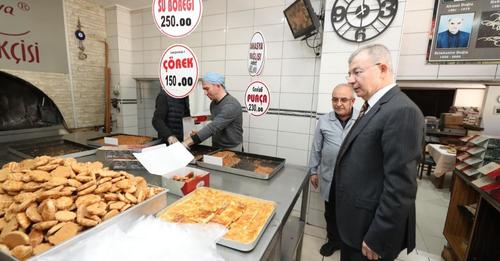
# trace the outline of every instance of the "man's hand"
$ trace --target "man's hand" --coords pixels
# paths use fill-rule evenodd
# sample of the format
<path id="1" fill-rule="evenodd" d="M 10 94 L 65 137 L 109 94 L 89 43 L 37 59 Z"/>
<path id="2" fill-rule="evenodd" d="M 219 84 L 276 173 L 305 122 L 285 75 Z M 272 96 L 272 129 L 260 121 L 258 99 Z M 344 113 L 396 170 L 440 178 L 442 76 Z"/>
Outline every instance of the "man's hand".
<path id="1" fill-rule="evenodd" d="M 169 145 L 170 145 L 179 141 L 178 140 L 174 135 L 171 136 L 169 136 L 167 140 Z"/>
<path id="2" fill-rule="evenodd" d="M 189 146 L 186 141 L 183 141 L 182 144 L 186 149 L 189 149 Z"/>
<path id="3" fill-rule="evenodd" d="M 362 244 L 362 254 L 370 260 L 376 260 L 380 259 L 380 256 L 375 252 L 363 241 Z"/>
<path id="4" fill-rule="evenodd" d="M 316 174 L 310 176 L 310 181 L 313 187 L 316 189 L 318 188 L 318 175 Z"/>

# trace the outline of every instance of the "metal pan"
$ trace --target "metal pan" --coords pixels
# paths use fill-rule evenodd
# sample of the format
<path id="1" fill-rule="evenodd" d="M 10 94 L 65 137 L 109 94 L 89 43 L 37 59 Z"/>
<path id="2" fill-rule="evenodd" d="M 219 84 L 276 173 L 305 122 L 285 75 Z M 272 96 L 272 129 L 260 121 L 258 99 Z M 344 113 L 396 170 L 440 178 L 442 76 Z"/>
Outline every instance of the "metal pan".
<path id="1" fill-rule="evenodd" d="M 283 168 L 285 164 L 285 159 L 281 158 L 255 154 L 240 152 L 233 151 L 241 160 L 239 163 L 232 167 L 222 166 L 206 163 L 201 160 L 196 163 L 198 166 L 210 169 L 217 170 L 230 173 L 254 178 L 261 179 L 269 179 Z M 257 162 L 261 166 L 274 168 L 270 174 L 266 174 L 260 173 L 255 172 Z M 219 150 L 209 154 L 211 155 L 215 153 L 222 150 Z"/>
<path id="2" fill-rule="evenodd" d="M 138 145 L 142 146 L 147 147 L 161 143 L 161 139 L 154 139 L 156 138 L 140 135 L 136 135 L 120 133 L 113 133 L 115 134 L 110 134 L 90 139 L 87 140 L 87 144 L 94 147 L 100 147 L 105 145 L 104 142 L 104 137 L 115 137 L 121 135 L 133 137 L 146 137 L 151 138 L 151 141 L 141 144 L 129 144 L 132 145 Z"/>
<path id="3" fill-rule="evenodd" d="M 223 192 L 231 195 L 237 197 L 244 198 L 273 204 L 274 208 L 272 212 L 267 219 L 259 233 L 256 237 L 255 240 L 247 244 L 240 242 L 223 238 L 220 239 L 217 243 L 231 248 L 246 252 L 250 251 L 254 249 L 270 222 L 274 216 L 277 207 L 277 203 L 273 201 L 265 200 L 249 196 L 239 194 L 225 191 Z M 195 193 L 190 193 L 167 207 L 159 212 L 155 217 L 161 218 L 162 214 L 169 210 L 170 208 L 187 200 L 192 200 L 190 199 L 194 197 Z M 205 189 L 216 190 L 216 189 L 205 187 L 199 187 L 194 191 Z"/>
<path id="4" fill-rule="evenodd" d="M 68 157 L 76 158 L 96 154 L 96 149 L 92 147 L 73 142 L 68 140 L 62 139 L 54 139 L 52 140 L 39 140 L 17 145 L 13 145 L 9 146 L 8 151 L 18 156 L 26 159 L 44 155 L 56 157 L 70 158 Z"/>
<path id="5" fill-rule="evenodd" d="M 189 148 L 190 152 L 193 154 L 194 158 L 191 164 L 196 164 L 196 162 L 200 161 L 203 159 L 203 155 L 209 154 L 214 152 L 217 151 L 218 151 L 218 149 L 213 147 L 204 145 L 201 145 L 197 144 L 199 145 L 194 145 Z"/>

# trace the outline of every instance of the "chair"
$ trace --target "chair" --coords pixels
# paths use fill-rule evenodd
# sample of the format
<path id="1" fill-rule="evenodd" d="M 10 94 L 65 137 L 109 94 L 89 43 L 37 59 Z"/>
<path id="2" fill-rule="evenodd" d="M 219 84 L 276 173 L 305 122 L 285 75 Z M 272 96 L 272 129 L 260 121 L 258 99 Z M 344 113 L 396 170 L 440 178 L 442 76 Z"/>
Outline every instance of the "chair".
<path id="1" fill-rule="evenodd" d="M 432 157 L 430 155 L 427 150 L 427 146 L 423 146 L 423 150 L 421 159 L 420 163 L 418 167 L 419 179 L 422 179 L 424 168 L 425 167 L 427 167 L 427 171 L 426 173 L 428 177 L 431 174 L 432 168 L 436 166 L 436 164 Z"/>

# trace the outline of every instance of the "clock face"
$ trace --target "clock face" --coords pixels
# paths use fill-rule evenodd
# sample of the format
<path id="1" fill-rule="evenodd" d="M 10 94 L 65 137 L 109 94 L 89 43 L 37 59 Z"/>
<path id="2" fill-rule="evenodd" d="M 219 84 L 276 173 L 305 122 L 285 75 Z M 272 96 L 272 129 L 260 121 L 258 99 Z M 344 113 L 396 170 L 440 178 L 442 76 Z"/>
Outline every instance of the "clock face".
<path id="1" fill-rule="evenodd" d="M 331 21 L 334 31 L 342 38 L 348 41 L 355 42 L 364 42 L 372 39 L 384 32 L 390 25 L 396 16 L 398 4 L 398 0 L 336 0 L 333 6 L 331 14 Z"/>

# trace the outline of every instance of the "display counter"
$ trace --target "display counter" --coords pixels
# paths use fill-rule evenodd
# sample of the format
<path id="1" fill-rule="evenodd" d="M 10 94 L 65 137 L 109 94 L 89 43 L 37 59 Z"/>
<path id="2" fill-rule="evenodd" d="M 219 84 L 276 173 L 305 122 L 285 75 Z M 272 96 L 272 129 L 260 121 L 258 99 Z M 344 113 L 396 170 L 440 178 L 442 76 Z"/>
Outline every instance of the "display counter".
<path id="1" fill-rule="evenodd" d="M 300 260 L 307 205 L 308 187 L 308 176 L 304 167 L 287 164 L 282 170 L 269 180 L 263 180 L 240 176 L 228 173 L 218 171 L 210 170 L 210 187 L 236 193 L 273 201 L 277 203 L 277 208 L 274 216 L 254 249 L 249 252 L 243 252 L 219 245 L 217 245 L 218 253 L 226 260 L 289 260 L 291 259 Z M 162 177 L 150 174 L 144 170 L 128 170 L 131 174 L 142 176 L 147 180 L 148 184 L 162 186 Z M 86 133 L 75 133 L 66 135 L 65 139 L 85 144 L 87 139 L 102 135 L 102 134 L 94 132 L 88 132 Z M 291 216 L 292 210 L 302 192 L 302 202 L 301 206 L 300 217 Z M 78 158 L 79 162 L 96 161 L 95 154 Z M 170 204 L 181 197 L 169 193 L 168 198 L 169 205 Z"/>

